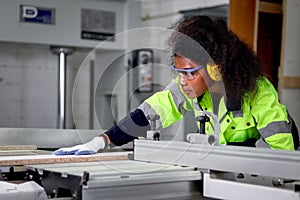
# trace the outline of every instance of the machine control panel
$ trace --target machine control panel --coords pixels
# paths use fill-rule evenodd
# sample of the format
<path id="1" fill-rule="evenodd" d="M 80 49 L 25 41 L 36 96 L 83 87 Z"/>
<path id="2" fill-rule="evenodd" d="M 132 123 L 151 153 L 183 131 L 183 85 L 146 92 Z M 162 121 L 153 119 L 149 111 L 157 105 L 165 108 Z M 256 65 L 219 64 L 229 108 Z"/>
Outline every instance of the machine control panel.
<path id="1" fill-rule="evenodd" d="M 133 68 L 136 68 L 136 76 L 134 76 L 135 88 L 138 92 L 151 92 L 153 89 L 153 83 L 152 85 L 153 79 L 153 52 L 150 50 L 148 50 L 144 49 L 146 50 L 139 50 L 133 53 L 133 58 L 134 62 L 133 63 Z"/>

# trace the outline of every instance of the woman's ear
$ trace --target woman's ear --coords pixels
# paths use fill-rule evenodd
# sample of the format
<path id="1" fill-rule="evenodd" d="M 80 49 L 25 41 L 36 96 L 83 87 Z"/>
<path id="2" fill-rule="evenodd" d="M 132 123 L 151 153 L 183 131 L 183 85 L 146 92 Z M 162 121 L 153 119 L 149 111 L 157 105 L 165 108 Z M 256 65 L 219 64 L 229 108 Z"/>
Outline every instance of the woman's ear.
<path id="1" fill-rule="evenodd" d="M 211 79 L 215 81 L 221 81 L 222 79 L 222 77 L 220 73 L 218 65 L 217 65 L 213 63 L 207 63 L 206 67 L 207 71 L 208 74 Z"/>

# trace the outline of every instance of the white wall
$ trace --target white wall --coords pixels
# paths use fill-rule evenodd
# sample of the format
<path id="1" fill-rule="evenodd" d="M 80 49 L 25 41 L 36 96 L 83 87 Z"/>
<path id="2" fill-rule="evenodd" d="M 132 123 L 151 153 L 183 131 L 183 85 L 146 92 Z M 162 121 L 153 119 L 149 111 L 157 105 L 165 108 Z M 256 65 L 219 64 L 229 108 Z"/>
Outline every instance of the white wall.
<path id="1" fill-rule="evenodd" d="M 285 17 L 284 15 L 285 25 L 284 36 L 282 45 L 283 53 L 283 76 L 296 77 L 300 77 L 300 58 L 299 54 L 300 50 L 300 27 L 299 23 L 300 19 L 300 0 L 287 0 L 285 3 Z M 293 117 L 297 125 L 300 131 L 300 106 L 299 102 L 300 96 L 300 89 L 291 89 L 283 88 L 281 96 L 282 103 L 286 105 L 290 113 Z"/>
<path id="2" fill-rule="evenodd" d="M 1 79 L 0 86 L 0 126 L 3 127 L 25 127 L 28 125 L 35 127 L 56 127 L 56 100 L 57 96 L 56 92 L 57 80 L 57 69 L 53 66 L 57 66 L 57 59 L 51 59 L 51 57 L 56 57 L 45 47 L 38 47 L 33 48 L 29 46 L 14 45 L 4 44 L 0 44 L 0 75 Z M 44 111 L 39 113 L 35 110 Z M 26 117 L 30 114 L 30 118 Z"/>
<path id="3" fill-rule="evenodd" d="M 56 128 L 57 123 L 58 75 L 58 56 L 51 53 L 48 46 L 0 43 L 0 119 L 0 127 L 7 127 Z M 67 90 L 66 125 L 69 129 L 74 127 L 72 108 L 72 99 L 73 83 L 77 72 L 86 54 L 85 52 L 76 51 L 67 57 Z M 78 113 L 85 113 L 86 108 L 88 108 L 90 95 L 88 89 L 89 85 L 83 85 L 79 89 L 82 93 L 74 99 L 81 104 L 81 108 L 77 108 Z M 86 80 L 87 84 L 89 79 L 89 70 L 85 70 L 84 73 L 87 78 Z M 84 121 L 88 120 L 85 116 L 78 119 Z M 81 128 L 89 128 L 86 125 Z"/>
<path id="4" fill-rule="evenodd" d="M 178 11 L 184 11 L 203 8 L 211 7 L 221 5 L 229 4 L 229 0 L 183 0 L 185 1 L 179 0 L 139 0 L 143 3 L 141 4 L 142 26 L 145 27 L 156 27 L 167 28 L 175 22 L 182 16 Z M 156 38 L 150 35 L 147 42 L 152 43 L 156 43 L 161 41 Z M 163 43 L 160 44 L 164 47 Z"/>

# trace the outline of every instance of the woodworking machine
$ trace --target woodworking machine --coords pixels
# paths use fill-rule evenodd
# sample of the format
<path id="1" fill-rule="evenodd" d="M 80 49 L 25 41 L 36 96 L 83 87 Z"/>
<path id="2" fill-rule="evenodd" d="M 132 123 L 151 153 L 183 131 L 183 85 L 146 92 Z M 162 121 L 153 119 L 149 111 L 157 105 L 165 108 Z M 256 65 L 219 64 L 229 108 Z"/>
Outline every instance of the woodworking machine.
<path id="1" fill-rule="evenodd" d="M 48 199 L 81 199 L 85 200 L 104 199 L 172 199 L 197 199 L 202 198 L 202 177 L 201 172 L 193 167 L 179 166 L 164 164 L 133 160 L 133 152 L 128 150 L 123 150 L 119 148 L 115 148 L 93 155 L 85 155 L 81 156 L 69 155 L 59 156 L 51 155 L 51 151 L 46 151 L 47 147 L 51 149 L 57 147 L 64 142 L 74 146 L 78 141 L 87 142 L 95 133 L 90 131 L 60 130 L 30 129 L 0 129 L 0 137 L 7 141 L 1 140 L 0 163 L 1 174 L 0 189 L 0 199 L 18 199 L 27 200 L 37 199 L 41 200 Z M 44 140 L 39 142 L 35 139 L 39 133 L 43 133 Z M 19 140 L 10 140 L 13 134 Z M 74 142 L 70 141 L 69 136 L 72 136 Z M 33 145 L 30 141 L 34 141 L 37 146 Z M 60 134 L 62 137 L 52 137 Z M 21 196 L 20 193 L 27 194 Z"/>
<path id="2" fill-rule="evenodd" d="M 188 142 L 136 140 L 134 144 L 134 160 L 145 161 L 155 163 L 163 163 L 171 165 L 187 166 L 196 168 L 202 173 L 203 187 L 203 195 L 206 197 L 220 199 L 265 199 L 280 200 L 285 199 L 296 200 L 300 199 L 300 151 L 275 150 L 264 148 L 260 148 L 216 145 L 213 141 L 212 136 L 197 134 L 191 134 L 187 136 Z"/>
<path id="3" fill-rule="evenodd" d="M 111 152 L 109 153 L 101 153 L 90 156 L 65 156 L 43 155 L 19 156 L 17 160 L 11 158 L 7 160 L 13 164 L 28 163 L 23 166 L 23 180 L 30 181 L 34 181 L 45 189 L 48 199 L 82 199 L 86 200 L 101 199 L 193 199 L 201 197 L 200 188 L 201 190 L 201 172 L 192 167 L 186 167 L 130 160 L 128 157 L 133 152 Z M 11 165 L 7 173 L 3 172 L 3 179 L 12 180 L 17 181 L 11 178 L 17 178 L 22 179 L 21 174 L 11 168 L 17 165 Z M 19 193 L 17 190 L 13 199 L 18 199 Z M 29 164 L 35 161 L 39 164 Z M 0 162 L 4 163 L 3 156 Z"/>
<path id="4" fill-rule="evenodd" d="M 0 198 L 11 199 L 20 199 L 20 189 L 24 194 L 28 193 L 28 199 L 81 199 L 85 200 L 102 199 L 202 199 L 281 199 L 300 200 L 300 152 L 296 151 L 270 150 L 272 149 L 229 146 L 222 146 L 217 144 L 212 136 L 197 134 L 189 134 L 185 142 L 171 141 L 135 140 L 133 151 L 114 149 L 93 155 L 76 156 L 72 155 L 66 156 L 57 156 L 51 155 L 51 151 L 45 151 L 46 145 L 42 142 L 33 148 L 28 137 L 42 131 L 45 138 L 50 138 L 54 134 L 62 134 L 62 140 L 70 134 L 81 141 L 82 136 L 69 130 L 48 131 L 36 129 L 37 130 L 24 131 L 25 143 L 20 141 L 3 146 L 5 142 L 1 139 L 0 164 L 1 173 L 0 188 L 9 188 L 0 190 Z M 0 137 L 5 138 L 1 133 L 9 131 L 0 130 Z M 55 146 L 55 138 L 52 142 L 51 149 Z M 27 199 L 22 194 L 22 200 Z M 26 187 L 22 185 L 31 183 Z M 94 133 L 90 133 L 91 138 Z M 27 188 L 27 192 L 22 188 Z M 32 184 L 36 184 L 34 188 Z"/>

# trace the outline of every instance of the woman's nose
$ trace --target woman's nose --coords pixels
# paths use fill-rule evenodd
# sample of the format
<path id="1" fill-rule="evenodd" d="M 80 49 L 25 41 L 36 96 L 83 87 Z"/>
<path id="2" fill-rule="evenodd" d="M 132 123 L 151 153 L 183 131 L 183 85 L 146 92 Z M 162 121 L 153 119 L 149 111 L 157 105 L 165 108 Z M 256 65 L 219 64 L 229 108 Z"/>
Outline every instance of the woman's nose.
<path id="1" fill-rule="evenodd" d="M 179 79 L 179 84 L 183 86 L 187 85 L 186 77 L 184 76 L 180 76 L 178 77 Z"/>

